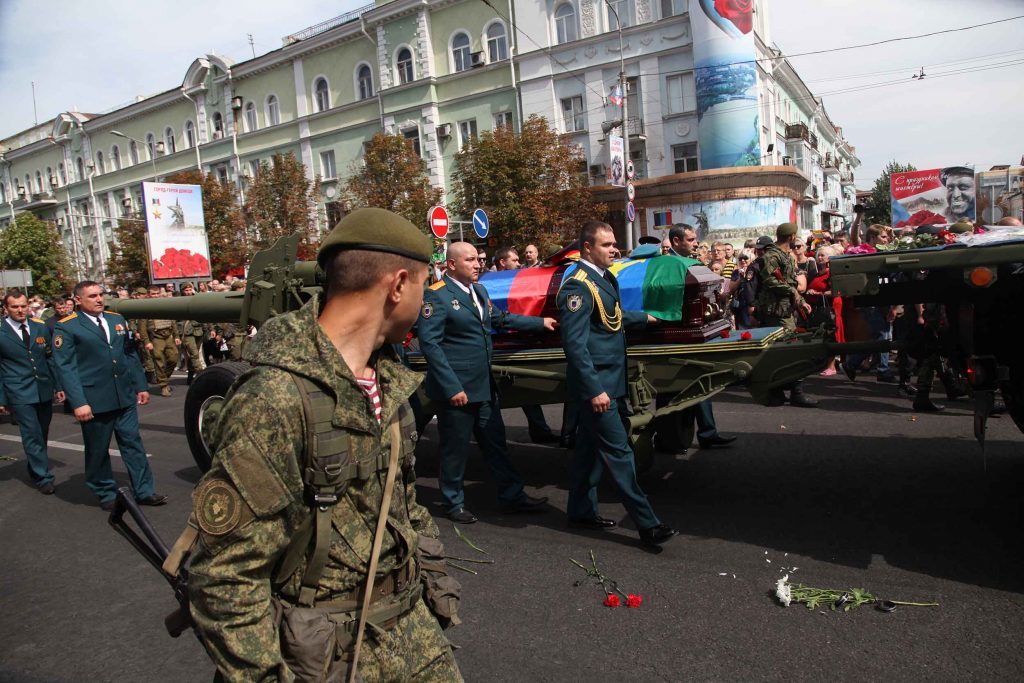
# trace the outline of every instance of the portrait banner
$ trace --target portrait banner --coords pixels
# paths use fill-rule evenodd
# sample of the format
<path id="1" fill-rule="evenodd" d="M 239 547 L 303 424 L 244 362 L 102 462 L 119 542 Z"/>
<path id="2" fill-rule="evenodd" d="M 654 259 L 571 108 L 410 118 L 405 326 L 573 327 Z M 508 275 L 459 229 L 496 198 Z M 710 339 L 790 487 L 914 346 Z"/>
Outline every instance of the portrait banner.
<path id="1" fill-rule="evenodd" d="M 144 182 L 143 186 L 148 254 L 152 282 L 193 278 L 211 278 L 211 269 L 204 217 L 201 186 L 195 185 Z"/>
<path id="2" fill-rule="evenodd" d="M 954 166 L 941 169 L 934 169 L 891 174 L 890 181 L 892 220 L 894 228 L 913 227 L 926 224 L 941 224 L 954 223 L 960 220 L 974 221 L 976 217 L 975 190 L 975 176 L 973 167 Z"/>
<path id="3" fill-rule="evenodd" d="M 607 176 L 609 184 L 620 187 L 624 186 L 625 180 L 624 151 L 624 145 L 622 136 L 613 135 L 609 135 L 608 140 L 610 155 L 610 159 Z"/>

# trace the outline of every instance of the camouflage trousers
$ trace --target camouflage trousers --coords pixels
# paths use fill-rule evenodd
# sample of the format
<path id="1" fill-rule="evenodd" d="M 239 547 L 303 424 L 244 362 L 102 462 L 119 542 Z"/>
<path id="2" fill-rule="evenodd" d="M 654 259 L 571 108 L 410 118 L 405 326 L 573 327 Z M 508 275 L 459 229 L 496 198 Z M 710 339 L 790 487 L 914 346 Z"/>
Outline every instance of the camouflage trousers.
<path id="1" fill-rule="evenodd" d="M 198 337 L 194 336 L 186 336 L 183 340 L 182 346 L 188 363 L 189 370 L 193 373 L 197 373 L 201 371 L 206 367 L 202 352 L 202 337 Z"/>
<path id="2" fill-rule="evenodd" d="M 164 338 L 154 336 L 151 340 L 153 348 L 150 354 L 153 359 L 155 382 L 161 388 L 168 385 L 169 378 L 177 366 L 179 358 L 179 352 L 172 335 Z"/>

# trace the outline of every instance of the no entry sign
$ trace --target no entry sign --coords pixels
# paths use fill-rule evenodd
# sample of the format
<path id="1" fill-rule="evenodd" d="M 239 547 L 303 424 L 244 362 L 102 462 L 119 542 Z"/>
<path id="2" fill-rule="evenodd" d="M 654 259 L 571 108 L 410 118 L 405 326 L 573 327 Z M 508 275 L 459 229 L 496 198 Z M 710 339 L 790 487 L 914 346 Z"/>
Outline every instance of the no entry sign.
<path id="1" fill-rule="evenodd" d="M 435 206 L 428 212 L 428 220 L 430 229 L 433 235 L 440 239 L 445 238 L 448 232 L 449 226 L 449 216 L 447 210 L 442 206 Z"/>

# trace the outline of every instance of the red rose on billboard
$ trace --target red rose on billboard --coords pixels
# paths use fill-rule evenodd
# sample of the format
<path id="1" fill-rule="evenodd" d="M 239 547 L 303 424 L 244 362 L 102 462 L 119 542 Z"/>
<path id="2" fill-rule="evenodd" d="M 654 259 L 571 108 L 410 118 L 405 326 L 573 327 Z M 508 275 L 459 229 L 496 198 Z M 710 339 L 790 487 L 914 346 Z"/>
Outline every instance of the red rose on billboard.
<path id="1" fill-rule="evenodd" d="M 199 277 L 210 276 L 210 265 L 208 259 L 201 254 L 194 254 L 188 249 L 179 250 L 174 248 L 167 248 L 162 256 L 153 260 L 151 265 L 154 279 L 175 279 L 191 277 Z"/>
<path id="2" fill-rule="evenodd" d="M 948 220 L 943 216 L 927 210 L 921 210 L 916 212 L 907 219 L 896 224 L 893 228 L 910 227 L 915 227 L 928 224 L 945 224 Z"/>
<path id="3" fill-rule="evenodd" d="M 752 29 L 752 20 L 753 0 L 715 0 L 714 5 L 715 10 L 724 18 L 730 21 L 744 34 L 750 33 Z"/>

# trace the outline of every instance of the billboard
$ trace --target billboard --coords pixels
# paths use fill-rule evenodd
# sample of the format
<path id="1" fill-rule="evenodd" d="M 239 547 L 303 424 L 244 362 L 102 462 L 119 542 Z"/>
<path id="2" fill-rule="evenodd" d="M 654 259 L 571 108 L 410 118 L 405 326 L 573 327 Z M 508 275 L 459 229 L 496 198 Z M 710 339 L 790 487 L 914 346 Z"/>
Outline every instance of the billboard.
<path id="1" fill-rule="evenodd" d="M 696 69 L 697 128 L 701 169 L 759 165 L 761 161 L 756 59 L 753 4 L 750 0 L 702 0 L 690 4 L 690 20 L 693 39 L 693 52 Z"/>
<path id="2" fill-rule="evenodd" d="M 147 245 L 152 282 L 192 278 L 211 278 L 211 269 L 204 217 L 201 186 L 163 183 L 143 182 L 143 199 L 147 232 Z"/>
<path id="3" fill-rule="evenodd" d="M 943 168 L 892 174 L 890 180 L 892 219 L 894 228 L 931 224 L 953 223 L 962 220 L 974 221 L 976 216 L 974 168 L 965 166 L 955 166 Z"/>
<path id="4" fill-rule="evenodd" d="M 984 224 L 992 225 L 1007 217 L 1021 218 L 1024 211 L 1024 168 L 1016 167 L 992 171 L 980 172 L 976 177 L 976 199 L 977 215 Z"/>
<path id="5" fill-rule="evenodd" d="M 614 135 L 608 135 L 608 139 L 610 154 L 610 161 L 608 169 L 607 178 L 609 183 L 614 186 L 624 186 L 625 167 L 624 164 L 624 144 L 622 136 Z"/>

